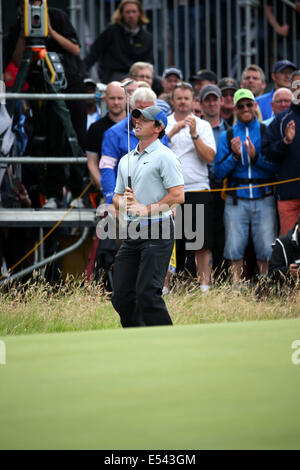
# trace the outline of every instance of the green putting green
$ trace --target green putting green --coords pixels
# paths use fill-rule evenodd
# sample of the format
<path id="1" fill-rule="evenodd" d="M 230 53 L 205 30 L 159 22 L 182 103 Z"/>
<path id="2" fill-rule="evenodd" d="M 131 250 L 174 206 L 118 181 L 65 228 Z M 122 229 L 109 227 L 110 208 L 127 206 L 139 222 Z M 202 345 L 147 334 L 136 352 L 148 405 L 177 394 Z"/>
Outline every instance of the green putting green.
<path id="1" fill-rule="evenodd" d="M 300 337 L 300 320 L 276 320 L 268 321 L 86 332 L 23 336 L 1 338 L 6 344 L 6 365 L 0 365 L 0 449 L 6 449 L 213 449 L 300 449 L 300 365 L 292 364 L 292 343 Z"/>

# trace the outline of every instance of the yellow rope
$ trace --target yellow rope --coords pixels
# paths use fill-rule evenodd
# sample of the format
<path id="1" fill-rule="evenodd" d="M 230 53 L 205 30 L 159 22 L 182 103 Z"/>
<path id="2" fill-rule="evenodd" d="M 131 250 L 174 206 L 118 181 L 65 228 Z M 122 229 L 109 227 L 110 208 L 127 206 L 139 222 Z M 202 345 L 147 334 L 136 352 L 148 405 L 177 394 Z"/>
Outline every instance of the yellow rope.
<path id="1" fill-rule="evenodd" d="M 91 180 L 86 187 L 82 192 L 75 202 L 68 210 L 58 222 L 49 231 L 28 253 L 13 266 L 9 268 L 6 274 L 0 276 L 0 280 L 7 276 L 8 273 L 10 273 L 20 264 L 34 252 L 50 235 L 61 223 L 68 214 L 74 207 L 76 204 L 77 200 L 81 198 L 92 184 Z M 300 176 L 292 179 L 262 184 L 252 185 L 251 184 L 252 188 L 257 188 L 267 186 L 274 186 L 287 183 L 298 181 L 300 180 Z M 246 185 L 248 186 L 244 186 L 233 188 L 226 188 L 208 189 L 196 191 L 189 191 L 192 192 L 215 192 L 234 191 L 242 189 L 249 189 L 250 185 Z"/>
<path id="2" fill-rule="evenodd" d="M 250 184 L 246 186 L 243 186 L 232 188 L 223 187 L 225 188 L 208 189 L 195 191 L 188 191 L 191 192 L 217 192 L 230 191 L 234 191 L 242 189 L 249 189 L 250 185 L 253 188 L 257 188 L 267 186 L 274 186 L 287 183 L 298 181 L 300 180 L 300 177 L 299 177 L 291 179 L 279 181 L 275 182 L 252 185 Z"/>

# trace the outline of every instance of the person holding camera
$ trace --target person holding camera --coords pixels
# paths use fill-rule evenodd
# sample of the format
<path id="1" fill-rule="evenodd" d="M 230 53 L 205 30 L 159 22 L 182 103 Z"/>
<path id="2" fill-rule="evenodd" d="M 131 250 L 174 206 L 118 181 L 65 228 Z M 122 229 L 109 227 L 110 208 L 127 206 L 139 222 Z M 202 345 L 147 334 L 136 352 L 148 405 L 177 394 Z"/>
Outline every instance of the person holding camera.
<path id="1" fill-rule="evenodd" d="M 297 223 L 293 229 L 289 230 L 287 234 L 276 239 L 275 243 L 273 244 L 273 248 L 269 266 L 269 276 L 272 280 L 281 282 L 290 281 L 294 282 L 299 279 L 300 275 L 300 214 L 299 214 Z"/>

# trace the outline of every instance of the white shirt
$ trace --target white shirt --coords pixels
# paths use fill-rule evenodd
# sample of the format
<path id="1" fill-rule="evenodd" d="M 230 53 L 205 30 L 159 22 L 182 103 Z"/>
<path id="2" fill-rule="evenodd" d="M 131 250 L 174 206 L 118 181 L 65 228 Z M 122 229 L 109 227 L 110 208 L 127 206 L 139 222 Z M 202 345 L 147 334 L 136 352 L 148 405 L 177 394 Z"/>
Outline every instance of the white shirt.
<path id="1" fill-rule="evenodd" d="M 174 153 L 179 157 L 182 167 L 182 171 L 184 179 L 184 188 L 185 192 L 192 191 L 196 191 L 204 189 L 210 189 L 208 167 L 198 154 L 190 134 L 190 127 L 187 125 L 172 137 L 169 146 Z M 205 144 L 212 148 L 216 153 L 216 146 L 212 128 L 209 122 L 200 119 L 199 117 L 195 116 L 196 122 L 196 132 Z M 177 121 L 176 121 L 173 113 L 168 118 L 168 124 L 166 130 L 166 134 L 170 131 Z"/>
<path id="2" fill-rule="evenodd" d="M 88 130 L 90 126 L 101 118 L 101 110 L 97 105 L 97 111 L 96 111 L 92 114 L 87 114 L 87 130 Z"/>

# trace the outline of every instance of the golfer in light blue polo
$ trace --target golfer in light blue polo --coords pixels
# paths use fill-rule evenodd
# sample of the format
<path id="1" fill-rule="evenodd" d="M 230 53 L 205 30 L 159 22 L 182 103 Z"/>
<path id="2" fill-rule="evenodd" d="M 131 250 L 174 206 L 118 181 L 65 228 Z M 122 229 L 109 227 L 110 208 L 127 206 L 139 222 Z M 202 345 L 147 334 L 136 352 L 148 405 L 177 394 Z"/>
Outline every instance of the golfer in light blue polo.
<path id="1" fill-rule="evenodd" d="M 172 151 L 160 142 L 167 124 L 167 118 L 164 112 L 157 106 L 151 106 L 143 110 L 133 109 L 132 116 L 136 119 L 135 134 L 139 141 L 138 147 L 120 160 L 115 191 L 113 200 L 115 208 L 119 210 L 125 203 L 127 208 L 128 236 L 123 242 L 115 259 L 113 286 L 112 304 L 120 316 L 122 327 L 165 325 L 171 325 L 172 322 L 161 294 L 174 243 L 174 226 L 171 208 L 184 202 L 184 184 L 180 161 Z M 130 223 L 140 230 L 140 234 L 137 238 L 130 235 Z M 128 172 L 130 166 L 132 188 L 128 182 Z M 157 236 L 151 238 L 154 226 Z M 164 237 L 167 232 L 169 237 Z"/>

